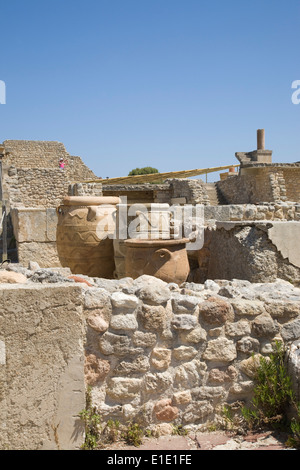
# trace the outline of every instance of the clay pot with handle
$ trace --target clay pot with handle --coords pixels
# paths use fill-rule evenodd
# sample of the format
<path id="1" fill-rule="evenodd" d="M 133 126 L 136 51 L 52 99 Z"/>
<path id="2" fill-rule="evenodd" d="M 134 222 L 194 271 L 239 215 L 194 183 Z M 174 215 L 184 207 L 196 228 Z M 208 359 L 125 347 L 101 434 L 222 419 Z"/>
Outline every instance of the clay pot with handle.
<path id="1" fill-rule="evenodd" d="M 189 263 L 186 248 L 186 244 L 190 239 L 170 239 L 166 240 L 160 239 L 145 240 L 141 239 L 129 239 L 124 242 L 126 247 L 125 270 L 127 276 L 135 279 L 144 274 L 151 275 L 169 283 L 173 282 L 179 285 L 186 281 L 189 274 Z"/>

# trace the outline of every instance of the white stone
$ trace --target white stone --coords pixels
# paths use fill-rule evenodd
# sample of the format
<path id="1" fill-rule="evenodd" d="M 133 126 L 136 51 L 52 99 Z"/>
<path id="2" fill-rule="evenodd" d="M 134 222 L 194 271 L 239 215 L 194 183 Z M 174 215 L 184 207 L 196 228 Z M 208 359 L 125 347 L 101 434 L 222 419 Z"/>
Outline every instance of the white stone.
<path id="1" fill-rule="evenodd" d="M 128 309 L 134 309 L 138 306 L 139 302 L 137 297 L 133 295 L 129 295 L 121 292 L 114 292 L 111 296 L 111 300 L 113 307 L 117 308 Z"/>

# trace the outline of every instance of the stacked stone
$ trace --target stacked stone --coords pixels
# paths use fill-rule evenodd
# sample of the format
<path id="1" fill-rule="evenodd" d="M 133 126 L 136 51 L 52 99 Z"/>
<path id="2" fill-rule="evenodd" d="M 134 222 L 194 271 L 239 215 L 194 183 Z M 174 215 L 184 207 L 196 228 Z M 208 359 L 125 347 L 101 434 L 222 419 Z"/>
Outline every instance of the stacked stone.
<path id="1" fill-rule="evenodd" d="M 300 289 L 294 288 L 289 282 L 279 281 L 269 284 L 252 284 L 246 281 L 206 281 L 204 285 L 189 283 L 179 287 L 148 276 L 142 276 L 136 280 L 102 281 L 102 287 L 86 288 L 84 305 L 87 325 L 86 364 L 86 381 L 92 388 L 93 404 L 98 408 L 103 420 L 116 419 L 125 425 L 129 421 L 135 421 L 146 427 L 155 428 L 174 424 L 189 427 L 202 427 L 219 420 L 224 406 L 242 402 L 249 403 L 254 388 L 254 375 L 261 357 L 269 355 L 276 340 L 287 344 L 300 339 Z"/>
<path id="2" fill-rule="evenodd" d="M 292 202 L 280 202 L 276 203 L 246 204 L 235 204 L 220 206 L 208 206 L 204 208 L 204 215 L 205 221 L 213 220 L 214 221 L 260 221 L 264 220 L 277 221 L 300 221 L 300 203 Z"/>

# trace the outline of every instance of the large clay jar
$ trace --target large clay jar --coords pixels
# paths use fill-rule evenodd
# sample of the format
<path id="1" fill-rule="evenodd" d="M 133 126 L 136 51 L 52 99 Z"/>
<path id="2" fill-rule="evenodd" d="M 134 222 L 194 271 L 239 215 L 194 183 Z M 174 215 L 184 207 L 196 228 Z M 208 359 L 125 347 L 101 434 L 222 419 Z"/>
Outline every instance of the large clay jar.
<path id="1" fill-rule="evenodd" d="M 115 231 L 115 224 L 116 206 L 121 200 L 117 197 L 65 197 L 57 210 L 58 215 L 57 236 L 57 249 L 59 258 L 62 266 L 70 268 L 73 274 L 82 274 L 92 277 L 113 278 L 113 275 L 115 267 L 114 262 L 113 235 Z"/>
<path id="2" fill-rule="evenodd" d="M 186 248 L 186 244 L 190 241 L 187 239 L 151 240 L 135 239 L 129 239 L 125 241 L 126 250 L 125 265 L 126 276 L 131 277 L 134 279 L 144 274 L 150 275 L 159 278 L 167 283 L 173 282 L 179 285 L 186 281 L 189 274 L 189 263 Z"/>
<path id="3" fill-rule="evenodd" d="M 157 203 L 138 203 L 126 204 L 122 203 L 117 205 L 116 228 L 116 237 L 113 242 L 114 248 L 115 270 L 115 278 L 120 279 L 126 277 L 125 266 L 126 249 L 125 240 L 129 238 L 141 238 L 145 239 L 152 238 L 166 239 L 170 238 L 170 227 L 171 213 L 169 204 Z"/>

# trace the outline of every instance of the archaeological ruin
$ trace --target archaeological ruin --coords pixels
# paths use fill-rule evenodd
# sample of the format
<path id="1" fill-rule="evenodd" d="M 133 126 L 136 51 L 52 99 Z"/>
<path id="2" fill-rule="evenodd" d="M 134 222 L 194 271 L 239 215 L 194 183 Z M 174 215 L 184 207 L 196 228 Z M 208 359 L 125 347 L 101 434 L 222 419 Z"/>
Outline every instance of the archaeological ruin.
<path id="1" fill-rule="evenodd" d="M 88 393 L 102 421 L 117 420 L 123 425 L 133 422 L 152 432 L 170 434 L 175 425 L 189 429 L 205 429 L 220 422 L 224 405 L 234 409 L 238 403 L 249 404 L 253 393 L 255 373 L 261 357 L 269 357 L 277 340 L 287 348 L 294 389 L 300 400 L 299 356 L 300 341 L 300 162 L 272 163 L 272 151 L 265 149 L 265 131 L 258 129 L 256 150 L 235 153 L 238 163 L 219 168 L 220 178 L 212 184 L 195 177 L 217 170 L 207 168 L 190 173 L 186 172 L 127 178 L 102 179 L 94 174 L 78 156 L 71 156 L 60 142 L 6 140 L 0 147 L 0 193 L 2 204 L 0 249 L 2 258 L 0 273 L 1 310 L 0 315 L 0 449 L 68 450 L 81 448 L 86 435 L 80 414 L 85 408 Z"/>

